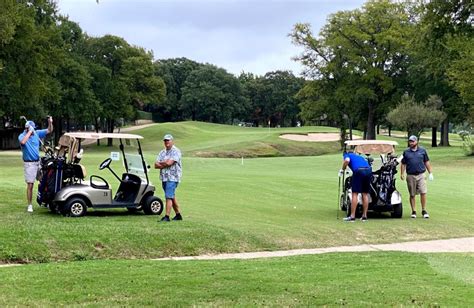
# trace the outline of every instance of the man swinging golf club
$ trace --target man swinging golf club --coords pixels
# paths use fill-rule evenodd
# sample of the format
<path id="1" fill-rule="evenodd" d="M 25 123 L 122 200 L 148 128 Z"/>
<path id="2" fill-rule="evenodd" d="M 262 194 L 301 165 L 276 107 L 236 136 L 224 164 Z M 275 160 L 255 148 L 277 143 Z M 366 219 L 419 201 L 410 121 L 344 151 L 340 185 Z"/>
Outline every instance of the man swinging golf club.
<path id="1" fill-rule="evenodd" d="M 358 203 L 358 194 L 361 193 L 362 195 L 363 207 L 363 213 L 360 221 L 367 222 L 368 200 L 368 194 L 370 186 L 370 182 L 372 175 L 372 171 L 370 166 L 366 159 L 361 156 L 351 152 L 344 152 L 343 155 L 344 160 L 343 163 L 342 168 L 339 172 L 339 177 L 342 177 L 348 165 L 353 172 L 352 181 L 352 191 L 351 212 L 350 216 L 344 218 L 344 221 L 352 222 L 355 221 L 357 205 Z"/>
<path id="2" fill-rule="evenodd" d="M 52 117 L 48 117 L 48 129 L 35 130 L 36 126 L 33 121 L 28 121 L 26 122 L 24 131 L 20 134 L 18 138 L 22 152 L 22 156 L 24 163 L 24 175 L 27 188 L 27 212 L 32 213 L 33 211 L 32 199 L 34 183 L 38 172 L 40 155 L 39 153 L 40 143 L 40 139 L 47 137 L 45 136 L 53 131 L 53 122 Z"/>

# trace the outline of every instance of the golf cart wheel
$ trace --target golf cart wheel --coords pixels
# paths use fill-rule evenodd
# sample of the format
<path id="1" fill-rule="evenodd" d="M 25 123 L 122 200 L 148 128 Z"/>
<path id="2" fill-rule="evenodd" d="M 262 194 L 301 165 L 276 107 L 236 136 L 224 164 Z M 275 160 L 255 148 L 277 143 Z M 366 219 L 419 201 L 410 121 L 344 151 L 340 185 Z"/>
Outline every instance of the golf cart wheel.
<path id="1" fill-rule="evenodd" d="M 394 218 L 402 218 L 403 212 L 402 202 L 398 204 L 394 204 L 393 207 L 393 212 L 391 213 L 391 217 Z"/>
<path id="2" fill-rule="evenodd" d="M 341 195 L 340 200 L 340 207 L 341 211 L 347 211 L 347 201 L 345 201 L 344 195 L 345 194 Z"/>
<path id="3" fill-rule="evenodd" d="M 87 206 L 85 201 L 81 198 L 73 198 L 69 200 L 68 200 L 65 205 L 63 209 L 63 215 L 73 217 L 80 217 L 85 215 L 87 211 Z"/>
<path id="4" fill-rule="evenodd" d="M 346 207 L 345 212 L 346 210 L 347 217 L 351 216 L 351 201 L 348 194 L 347 193 L 346 200 Z"/>
<path id="5" fill-rule="evenodd" d="M 163 203 L 161 199 L 155 196 L 150 196 L 148 197 L 147 197 L 142 207 L 145 214 L 150 215 L 159 215 L 162 213 L 163 209 Z"/>

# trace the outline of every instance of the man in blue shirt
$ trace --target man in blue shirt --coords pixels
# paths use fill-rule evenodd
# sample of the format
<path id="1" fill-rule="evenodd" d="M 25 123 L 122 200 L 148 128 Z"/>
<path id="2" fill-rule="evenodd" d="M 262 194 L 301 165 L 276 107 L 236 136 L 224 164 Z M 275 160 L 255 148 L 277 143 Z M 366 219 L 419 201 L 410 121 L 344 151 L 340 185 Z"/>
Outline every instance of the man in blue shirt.
<path id="1" fill-rule="evenodd" d="M 39 162 L 40 156 L 39 152 L 40 144 L 40 139 L 47 137 L 45 136 L 53 131 L 52 117 L 48 117 L 48 128 L 41 130 L 35 130 L 36 126 L 33 121 L 27 121 L 25 125 L 25 130 L 20 134 L 18 138 L 22 152 L 22 156 L 24 163 L 24 175 L 27 188 L 27 203 L 28 201 L 27 210 L 29 213 L 33 212 L 32 198 L 33 192 L 33 188 L 39 166 Z"/>
<path id="2" fill-rule="evenodd" d="M 363 207 L 363 213 L 360 221 L 367 222 L 368 200 L 368 195 L 370 187 L 370 183 L 372 176 L 372 172 L 371 168 L 369 164 L 365 158 L 361 156 L 351 152 L 344 152 L 343 155 L 344 160 L 343 163 L 342 168 L 339 172 L 339 177 L 341 177 L 345 171 L 348 165 L 353 173 L 351 182 L 352 190 L 351 215 L 345 218 L 344 217 L 344 221 L 355 222 L 355 218 L 358 201 L 358 194 L 361 193 L 362 195 Z"/>
<path id="3" fill-rule="evenodd" d="M 404 174 L 406 169 L 407 177 L 407 184 L 410 197 L 410 203 L 412 210 L 411 218 L 416 218 L 416 209 L 415 198 L 416 194 L 420 194 L 420 198 L 422 207 L 422 214 L 423 218 L 428 218 L 430 217 L 426 209 L 426 198 L 427 188 L 424 174 L 427 169 L 429 173 L 429 180 L 433 180 L 434 178 L 428 155 L 426 151 L 423 147 L 418 146 L 418 140 L 416 136 L 413 135 L 409 137 L 409 148 L 404 151 L 401 166 L 400 174 L 401 180 L 404 180 Z"/>

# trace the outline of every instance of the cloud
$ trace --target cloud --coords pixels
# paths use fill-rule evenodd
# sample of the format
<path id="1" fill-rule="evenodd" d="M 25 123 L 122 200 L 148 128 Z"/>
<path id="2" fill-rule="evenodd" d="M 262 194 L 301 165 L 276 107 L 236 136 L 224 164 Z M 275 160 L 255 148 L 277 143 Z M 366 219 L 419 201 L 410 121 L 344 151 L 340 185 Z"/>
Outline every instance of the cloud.
<path id="1" fill-rule="evenodd" d="M 224 68 L 235 74 L 245 71 L 262 75 L 269 71 L 290 69 L 297 73 L 303 69 L 297 64 L 290 59 L 301 51 L 292 44 L 288 34 L 296 22 L 311 22 L 315 34 L 324 25 L 329 14 L 344 9 L 353 9 L 359 7 L 364 1 L 320 0 L 307 1 L 259 0 L 250 1 L 214 0 L 176 0 L 172 1 L 154 0 L 101 0 L 98 5 L 94 0 L 61 0 L 58 4 L 61 13 L 69 16 L 71 20 L 78 22 L 82 29 L 90 35 L 97 36 L 111 34 L 123 37 L 131 44 L 143 47 L 148 50 L 152 50 L 156 59 L 179 57 L 183 56 L 196 61 L 211 63 Z"/>

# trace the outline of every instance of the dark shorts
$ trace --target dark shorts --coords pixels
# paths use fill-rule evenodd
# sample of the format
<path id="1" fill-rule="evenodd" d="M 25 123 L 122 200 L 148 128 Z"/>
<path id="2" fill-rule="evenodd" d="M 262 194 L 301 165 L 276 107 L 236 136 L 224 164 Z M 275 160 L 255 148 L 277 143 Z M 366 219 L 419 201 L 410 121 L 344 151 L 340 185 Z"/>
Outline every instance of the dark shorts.
<path id="1" fill-rule="evenodd" d="M 165 182 L 162 182 L 162 187 L 165 193 L 165 198 L 168 199 L 173 199 L 175 196 L 175 191 L 179 183 L 180 182 L 176 182 L 169 181 Z"/>
<path id="2" fill-rule="evenodd" d="M 370 188 L 370 184 L 372 175 L 372 172 L 370 168 L 358 168 L 354 173 L 352 177 L 352 192 L 363 193 L 368 193 Z"/>

